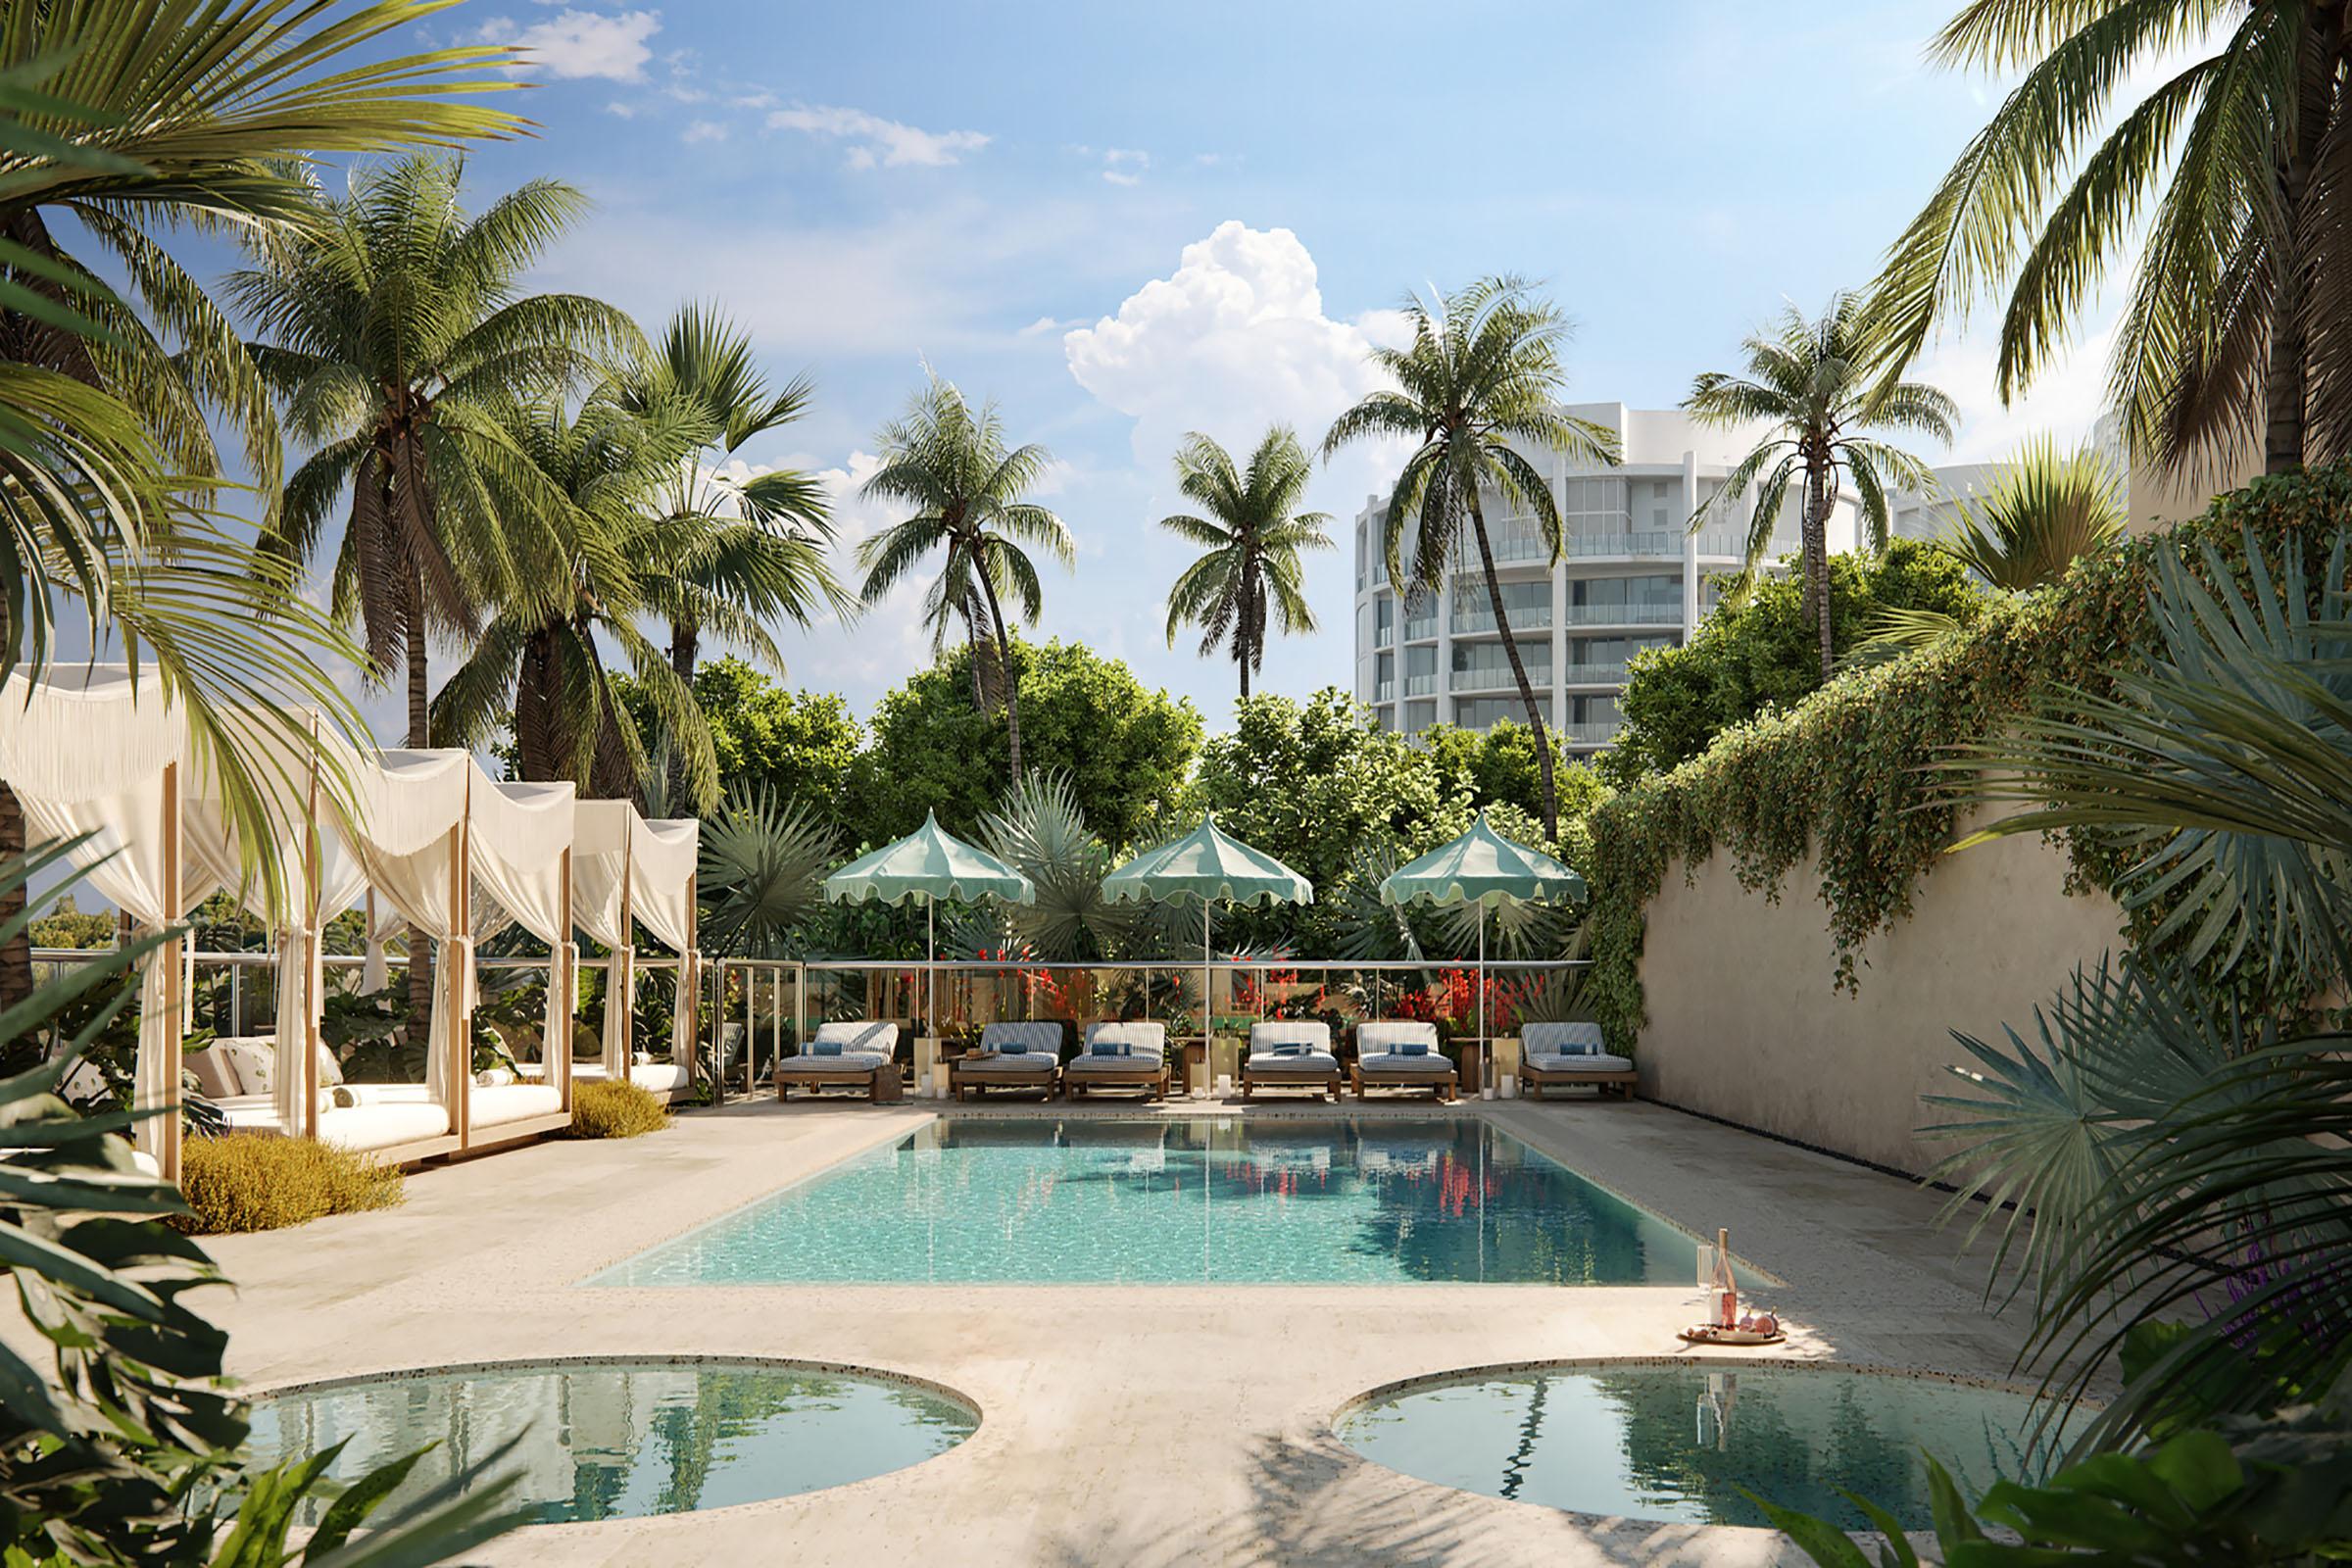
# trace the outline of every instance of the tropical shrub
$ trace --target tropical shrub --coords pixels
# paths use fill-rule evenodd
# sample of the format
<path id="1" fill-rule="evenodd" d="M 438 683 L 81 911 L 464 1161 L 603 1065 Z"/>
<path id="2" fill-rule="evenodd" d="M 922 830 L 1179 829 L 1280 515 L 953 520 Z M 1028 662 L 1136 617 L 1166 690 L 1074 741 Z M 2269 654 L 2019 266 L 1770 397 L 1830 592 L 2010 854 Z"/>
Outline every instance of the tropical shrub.
<path id="1" fill-rule="evenodd" d="M 578 1083 L 574 1089 L 570 1136 L 580 1139 L 611 1139 L 631 1138 L 665 1129 L 670 1123 L 670 1113 L 660 1098 L 636 1084 L 612 1080 Z"/>
<path id="2" fill-rule="evenodd" d="M 1587 999 L 1618 1047 L 1635 1044 L 1645 1013 L 1639 973 L 1647 904 L 1676 860 L 1690 868 L 1721 850 L 1748 889 L 1778 896 L 1787 875 L 1810 851 L 1819 859 L 1819 897 L 1838 955 L 1834 983 L 1856 988 L 1860 948 L 1871 936 L 1909 914 L 1917 887 L 1952 846 L 1959 803 L 1931 770 L 1950 747 L 1987 736 L 2058 691 L 2111 692 L 2118 667 L 2151 631 L 2148 594 L 2158 558 L 2176 542 L 2194 551 L 2211 544 L 2220 569 L 2243 586 L 2248 540 L 2282 562 L 2290 545 L 2307 582 L 2320 579 L 2333 533 L 2352 519 L 2352 465 L 2265 479 L 2216 500 L 2203 516 L 2079 563 L 2055 588 L 1992 607 L 1974 628 L 1914 656 L 1840 678 L 1789 710 L 1733 726 L 1700 758 L 1622 791 L 1594 812 L 1592 863 L 1593 971 Z M 2250 952 L 2242 962 L 2210 976 L 2226 997 L 2258 1009 L 2289 1005 L 2311 995 L 2310 972 L 2285 958 Z M 2142 851 L 2087 828 L 2065 836 L 2080 884 L 2111 889 Z M 2169 924 L 2175 904 L 2162 892 L 2129 904 L 2132 948 L 2146 956 L 2193 936 Z M 2194 556 L 2196 573 L 2217 569 Z"/>
<path id="3" fill-rule="evenodd" d="M 192 1235 L 231 1234 L 285 1228 L 329 1215 L 397 1206 L 403 1200 L 402 1173 L 363 1154 L 306 1138 L 227 1136 L 190 1139 L 183 1146 L 180 1187 L 190 1211 L 170 1221 L 173 1228 Z"/>
<path id="4" fill-rule="evenodd" d="M 1700 757 L 1724 732 L 1778 710 L 1788 709 L 1821 687 L 1817 627 L 1806 616 L 1803 582 L 1791 555 L 1780 574 L 1759 580 L 1743 599 L 1728 600 L 1709 614 L 1684 645 L 1643 652 L 1634 657 L 1620 705 L 1625 724 L 1598 765 L 1602 775 L 1621 788 Z M 1837 554 L 1828 564 L 1834 647 L 1842 654 L 1858 647 L 1892 614 L 1931 613 L 1946 626 L 1972 625 L 1987 603 L 1963 564 L 1946 551 L 1916 541 L 1897 538 L 1876 557 Z"/>

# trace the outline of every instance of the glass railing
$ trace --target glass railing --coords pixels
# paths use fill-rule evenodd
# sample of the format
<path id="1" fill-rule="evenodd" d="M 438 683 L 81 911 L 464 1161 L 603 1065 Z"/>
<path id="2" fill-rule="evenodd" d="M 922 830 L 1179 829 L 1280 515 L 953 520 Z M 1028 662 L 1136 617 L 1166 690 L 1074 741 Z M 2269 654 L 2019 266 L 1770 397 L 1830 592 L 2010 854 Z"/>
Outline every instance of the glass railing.
<path id="1" fill-rule="evenodd" d="M 1575 721 L 1558 726 L 1559 732 L 1566 743 L 1574 745 L 1594 745 L 1612 743 L 1621 727 L 1621 720 L 1602 720 L 1598 721 Z"/>
<path id="2" fill-rule="evenodd" d="M 1435 638 L 1438 634 L 1438 618 L 1434 611 L 1427 614 L 1408 617 L 1404 624 L 1404 636 L 1406 641 L 1416 641 Z"/>
<path id="3" fill-rule="evenodd" d="M 1571 663 L 1563 667 L 1563 683 L 1569 685 L 1609 684 L 1622 684 L 1628 679 L 1629 667 L 1626 662 L 1592 662 Z"/>
<path id="4" fill-rule="evenodd" d="M 1587 532 L 1571 535 L 1564 542 L 1568 558 L 1621 557 L 1658 557 L 1680 560 L 1684 552 L 1685 535 L 1677 530 L 1644 530 L 1637 531 Z"/>
<path id="5" fill-rule="evenodd" d="M 1567 623 L 1581 625 L 1640 625 L 1678 624 L 1683 616 L 1680 602 L 1671 604 L 1635 603 L 1627 604 L 1569 605 L 1566 609 Z"/>
<path id="6" fill-rule="evenodd" d="M 1404 692 L 1407 697 L 1433 695 L 1438 689 L 1437 677 L 1434 671 L 1429 673 L 1409 674 L 1404 677 Z"/>
<path id="7" fill-rule="evenodd" d="M 1457 634 L 1493 633 L 1498 629 L 1491 603 L 1473 604 L 1457 604 L 1452 618 L 1452 629 Z M 1551 606 L 1547 596 L 1543 602 L 1524 609 L 1508 608 L 1509 623 L 1514 632 L 1548 629 L 1551 625 Z"/>
<path id="8" fill-rule="evenodd" d="M 1392 680 L 1376 682 L 1373 701 L 1377 703 L 1393 702 L 1396 696 L 1395 681 L 1392 677 Z"/>
<path id="9" fill-rule="evenodd" d="M 1516 690 L 1517 682 L 1506 662 L 1452 670 L 1449 689 L 1455 692 Z M 1531 686 L 1540 689 L 1548 687 L 1551 683 L 1549 663 L 1528 661 L 1527 673 Z"/>

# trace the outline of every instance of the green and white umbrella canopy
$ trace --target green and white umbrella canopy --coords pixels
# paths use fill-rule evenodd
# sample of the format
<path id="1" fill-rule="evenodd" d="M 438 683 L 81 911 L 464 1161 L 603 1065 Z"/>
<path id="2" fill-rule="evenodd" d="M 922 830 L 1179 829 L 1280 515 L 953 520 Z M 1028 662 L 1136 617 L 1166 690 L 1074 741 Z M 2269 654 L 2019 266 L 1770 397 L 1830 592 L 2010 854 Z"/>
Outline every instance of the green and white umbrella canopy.
<path id="1" fill-rule="evenodd" d="M 1555 858 L 1495 833 L 1482 809 L 1470 830 L 1393 872 L 1380 886 L 1382 903 L 1396 906 L 1420 902 L 1442 905 L 1474 904 L 1478 906 L 1479 1036 L 1486 1039 L 1487 968 L 1485 947 L 1485 913 L 1503 904 L 1580 900 L 1588 891 L 1583 876 Z"/>
<path id="2" fill-rule="evenodd" d="M 1581 875 L 1557 859 L 1495 833 L 1482 809 L 1470 830 L 1393 872 L 1380 886 L 1382 903 L 1394 906 L 1422 902 L 1443 905 L 1474 903 L 1491 909 L 1505 904 L 1582 899 L 1588 890 Z"/>
<path id="3" fill-rule="evenodd" d="M 1101 886 L 1110 902 L 1169 901 L 1187 897 L 1241 905 L 1313 902 L 1313 892 L 1308 880 L 1279 860 L 1224 833 L 1209 814 L 1193 832 L 1143 854 L 1107 875 Z"/>
<path id="4" fill-rule="evenodd" d="M 837 903 L 872 901 L 899 904 L 911 900 L 975 902 L 987 896 L 1022 905 L 1035 903 L 1035 888 L 1027 877 L 988 853 L 957 839 L 939 826 L 934 813 L 927 812 L 925 824 L 913 834 L 862 856 L 827 876 L 823 885 L 826 900 Z"/>
<path id="5" fill-rule="evenodd" d="M 1036 892 L 1029 878 L 997 858 L 951 835 L 937 823 L 935 812 L 927 812 L 925 824 L 913 834 L 861 857 L 830 874 L 822 885 L 827 901 L 837 903 L 878 901 L 895 905 L 916 900 L 926 906 L 926 1026 L 937 1030 L 936 996 L 935 904 L 942 899 L 972 903 L 990 897 L 1016 904 L 1035 904 Z"/>
<path id="6" fill-rule="evenodd" d="M 1106 876 L 1101 887 L 1110 903 L 1200 899 L 1202 907 L 1203 976 L 1201 1010 L 1203 1042 L 1210 1037 L 1210 909 L 1216 902 L 1244 905 L 1287 903 L 1302 905 L 1313 902 L 1313 890 L 1307 879 L 1276 858 L 1223 833 L 1211 813 L 1192 832 L 1141 855 Z"/>

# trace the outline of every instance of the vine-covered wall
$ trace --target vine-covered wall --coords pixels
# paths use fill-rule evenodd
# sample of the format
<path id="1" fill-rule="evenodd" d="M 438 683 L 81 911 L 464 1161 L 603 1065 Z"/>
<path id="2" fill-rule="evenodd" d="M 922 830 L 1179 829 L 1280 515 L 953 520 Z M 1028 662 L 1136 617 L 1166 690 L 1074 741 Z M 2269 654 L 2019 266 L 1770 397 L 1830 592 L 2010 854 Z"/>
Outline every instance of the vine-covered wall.
<path id="1" fill-rule="evenodd" d="M 1686 877 L 1720 850 L 1730 858 L 1741 886 L 1780 906 L 1789 871 L 1812 852 L 1834 962 L 1820 982 L 1851 993 L 1867 982 L 1859 958 L 1866 939 L 1910 916 L 1916 892 L 1954 841 L 1954 808 L 1940 800 L 1932 765 L 1948 746 L 1983 738 L 2005 717 L 2072 689 L 2109 691 L 2111 673 L 2144 635 L 2153 562 L 2159 549 L 2211 544 L 2241 572 L 2249 537 L 2277 564 L 2291 538 L 2318 584 L 2332 538 L 2352 524 L 2352 464 L 2257 481 L 2169 533 L 2141 536 L 2079 564 L 2057 587 L 1999 607 L 1975 627 L 1930 651 L 1830 685 L 1793 709 L 1727 731 L 1703 757 L 1617 795 L 1593 816 L 1590 943 L 1595 964 L 1584 996 L 1617 1050 L 1637 1049 L 1647 1013 L 1641 973 L 1649 904 L 1679 861 Z M 2066 847 L 2074 878 L 2109 889 L 2131 860 L 2116 848 L 2074 835 Z M 2259 959 L 2239 961 L 2227 987 L 2256 1006 L 2280 1004 Z M 2161 907 L 2132 909 L 2130 938 L 2143 944 L 2164 916 Z"/>

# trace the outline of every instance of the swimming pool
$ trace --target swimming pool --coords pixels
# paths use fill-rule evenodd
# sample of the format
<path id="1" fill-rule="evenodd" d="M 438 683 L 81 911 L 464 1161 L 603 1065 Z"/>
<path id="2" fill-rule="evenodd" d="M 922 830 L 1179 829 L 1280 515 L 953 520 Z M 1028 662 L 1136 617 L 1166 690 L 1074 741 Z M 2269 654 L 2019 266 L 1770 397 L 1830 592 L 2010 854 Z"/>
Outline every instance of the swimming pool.
<path id="1" fill-rule="evenodd" d="M 1998 1479 L 2039 1479 L 2043 1454 L 2032 1446 L 2034 1412 L 2027 1394 L 1956 1380 L 1834 1367 L 1623 1363 L 1480 1375 L 1418 1384 L 1356 1403 L 1334 1422 L 1340 1438 L 1368 1460 L 1441 1485 L 1580 1512 L 1686 1524 L 1766 1525 L 1768 1519 L 1740 1489 L 1855 1531 L 1874 1528 L 1841 1493 L 1848 1490 L 1886 1508 L 1908 1530 L 1933 1525 L 1923 1451 L 1936 1455 L 1971 1498 Z"/>
<path id="2" fill-rule="evenodd" d="M 1696 1272 L 1695 1240 L 1478 1118 L 949 1117 L 624 1261 L 585 1283 L 613 1287 L 790 1283 L 1493 1283 L 1692 1285 Z"/>
<path id="3" fill-rule="evenodd" d="M 977 1410 L 937 1389 L 872 1373 L 771 1361 L 599 1361 L 504 1363 L 313 1385 L 256 1397 L 247 1454 L 265 1465 L 312 1455 L 349 1438 L 329 1474 L 342 1481 L 434 1444 L 387 1504 L 392 1512 L 519 1438 L 509 1463 L 520 1476 L 519 1503 L 543 1523 L 639 1517 L 719 1507 L 816 1490 L 902 1469 L 961 1443 L 978 1426 Z M 314 1504 L 302 1523 L 316 1524 L 323 1505 Z"/>

